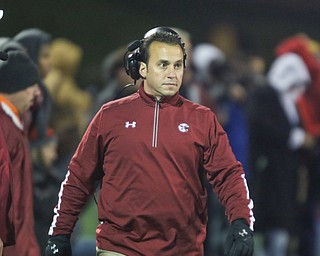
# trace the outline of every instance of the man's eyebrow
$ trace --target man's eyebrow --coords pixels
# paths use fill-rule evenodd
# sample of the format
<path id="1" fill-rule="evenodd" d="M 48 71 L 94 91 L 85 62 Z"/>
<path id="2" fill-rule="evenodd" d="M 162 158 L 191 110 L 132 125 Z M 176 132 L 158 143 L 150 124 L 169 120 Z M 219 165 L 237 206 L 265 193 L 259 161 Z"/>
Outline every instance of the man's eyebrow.
<path id="1" fill-rule="evenodd" d="M 167 60 L 161 59 L 157 62 L 160 63 L 169 64 L 169 61 Z"/>
<path id="2" fill-rule="evenodd" d="M 158 63 L 162 63 L 169 64 L 170 62 L 170 61 L 162 59 L 161 58 L 158 62 Z M 180 59 L 173 62 L 174 63 L 181 63 L 184 61 Z"/>

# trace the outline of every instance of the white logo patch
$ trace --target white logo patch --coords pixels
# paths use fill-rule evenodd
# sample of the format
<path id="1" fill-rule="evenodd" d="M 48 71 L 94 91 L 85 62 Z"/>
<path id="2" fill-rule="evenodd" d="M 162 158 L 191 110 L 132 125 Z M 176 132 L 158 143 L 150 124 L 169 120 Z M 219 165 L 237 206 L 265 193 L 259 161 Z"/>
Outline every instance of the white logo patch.
<path id="1" fill-rule="evenodd" d="M 185 123 L 180 123 L 178 127 L 179 131 L 184 133 L 189 131 L 189 125 Z"/>
<path id="2" fill-rule="evenodd" d="M 240 234 L 243 238 L 245 235 L 248 235 L 247 231 L 244 229 L 243 230 L 239 232 L 239 236 Z"/>
<path id="3" fill-rule="evenodd" d="M 131 124 L 128 120 L 125 125 L 126 128 L 130 128 L 128 127 L 135 128 L 136 127 L 136 123 L 134 120 Z"/>
<path id="4" fill-rule="evenodd" d="M 53 246 L 51 246 L 51 250 L 53 251 L 53 254 L 55 254 L 59 252 L 60 251 L 56 248 L 56 244 L 53 244 Z"/>

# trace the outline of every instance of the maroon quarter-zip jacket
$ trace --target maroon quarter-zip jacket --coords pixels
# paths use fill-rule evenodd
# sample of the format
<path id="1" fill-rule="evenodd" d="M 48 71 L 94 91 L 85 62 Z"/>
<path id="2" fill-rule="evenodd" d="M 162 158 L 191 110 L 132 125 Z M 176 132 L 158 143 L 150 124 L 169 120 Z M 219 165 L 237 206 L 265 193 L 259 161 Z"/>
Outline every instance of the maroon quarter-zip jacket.
<path id="1" fill-rule="evenodd" d="M 152 256 L 203 255 L 203 241 L 205 240 L 207 219 L 206 192 L 203 181 L 203 176 L 208 179 L 221 202 L 225 206 L 227 216 L 230 221 L 240 218 L 245 218 L 252 229 L 254 219 L 252 211 L 253 204 L 250 198 L 242 166 L 236 159 L 229 144 L 228 138 L 211 110 L 187 100 L 178 94 L 158 101 L 145 93 L 142 85 L 136 94 L 105 104 L 96 115 L 90 124 L 71 161 L 66 178 L 61 187 L 56 212 L 49 234 L 54 235 L 71 233 L 80 211 L 89 195 L 93 192 L 96 180 L 102 179 L 98 202 L 98 216 L 100 223 L 97 228 L 97 248 L 118 252 L 129 256 L 148 255 Z"/>

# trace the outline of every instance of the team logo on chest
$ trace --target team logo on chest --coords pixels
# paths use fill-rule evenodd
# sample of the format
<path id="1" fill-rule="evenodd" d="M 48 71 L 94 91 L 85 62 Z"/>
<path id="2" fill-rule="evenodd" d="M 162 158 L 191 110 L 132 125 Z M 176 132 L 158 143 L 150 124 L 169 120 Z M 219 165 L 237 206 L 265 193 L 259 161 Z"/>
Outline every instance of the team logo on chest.
<path id="1" fill-rule="evenodd" d="M 180 123 L 178 127 L 179 131 L 184 133 L 189 131 L 189 125 L 185 123 Z"/>
<path id="2" fill-rule="evenodd" d="M 131 122 L 131 124 L 128 120 L 125 124 L 125 127 L 128 128 L 135 128 L 137 123 L 136 122 L 136 121 Z"/>

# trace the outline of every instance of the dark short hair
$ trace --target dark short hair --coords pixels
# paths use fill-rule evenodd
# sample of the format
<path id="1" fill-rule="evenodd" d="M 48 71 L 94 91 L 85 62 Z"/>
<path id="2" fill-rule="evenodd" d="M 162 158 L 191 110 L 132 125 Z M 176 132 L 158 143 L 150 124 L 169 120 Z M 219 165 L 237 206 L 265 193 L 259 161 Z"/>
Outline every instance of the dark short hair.
<path id="1" fill-rule="evenodd" d="M 174 34 L 170 32 L 166 31 L 162 31 L 160 30 L 145 38 L 144 38 L 139 50 L 140 52 L 139 57 L 139 61 L 145 62 L 147 64 L 149 60 L 150 56 L 149 52 L 150 46 L 153 42 L 159 42 L 164 43 L 170 45 L 179 45 L 183 51 L 184 59 L 186 55 L 185 49 L 185 45 L 181 38 L 178 34 Z"/>

